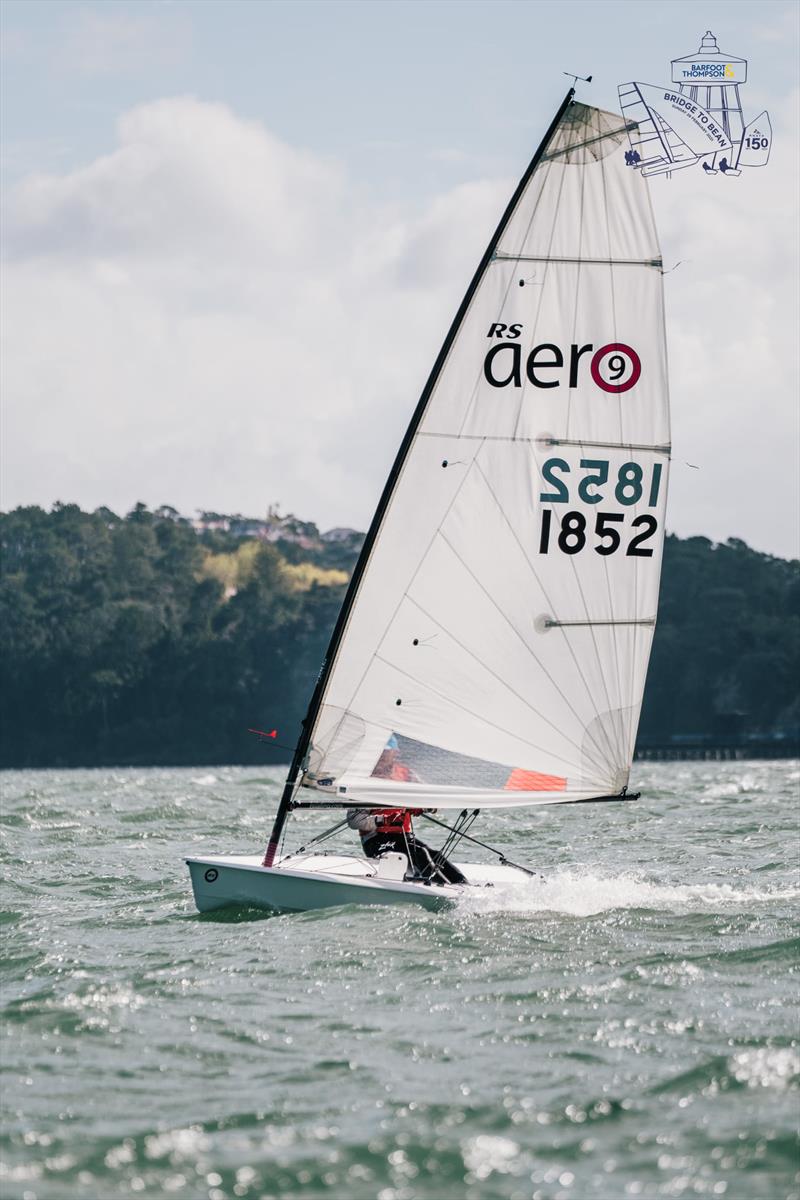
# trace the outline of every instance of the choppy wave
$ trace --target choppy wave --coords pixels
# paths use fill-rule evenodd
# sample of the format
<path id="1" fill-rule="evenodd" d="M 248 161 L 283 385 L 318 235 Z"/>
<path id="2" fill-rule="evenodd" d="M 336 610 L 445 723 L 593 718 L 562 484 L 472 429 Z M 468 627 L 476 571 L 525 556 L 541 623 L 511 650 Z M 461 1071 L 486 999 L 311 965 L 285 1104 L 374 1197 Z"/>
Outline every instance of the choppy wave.
<path id="1" fill-rule="evenodd" d="M 524 880 L 517 884 L 498 885 L 464 897 L 459 903 L 462 909 L 480 913 L 512 912 L 525 913 L 550 912 L 585 917 L 617 909 L 645 909 L 707 912 L 724 909 L 746 909 L 753 905 L 790 901 L 800 897 L 800 888 L 767 889 L 751 886 L 738 887 L 728 884 L 682 884 L 668 885 L 650 880 L 634 873 L 610 875 L 574 870 L 560 870 L 541 880 Z"/>
<path id="2" fill-rule="evenodd" d="M 800 1086 L 800 1055 L 794 1047 L 758 1047 L 742 1047 L 730 1056 L 719 1055 L 701 1062 L 690 1069 L 660 1083 L 652 1089 L 655 1094 L 678 1093 L 683 1095 L 710 1094 L 733 1087 L 756 1089 L 769 1089 L 779 1092 L 790 1090 L 797 1091 Z"/>

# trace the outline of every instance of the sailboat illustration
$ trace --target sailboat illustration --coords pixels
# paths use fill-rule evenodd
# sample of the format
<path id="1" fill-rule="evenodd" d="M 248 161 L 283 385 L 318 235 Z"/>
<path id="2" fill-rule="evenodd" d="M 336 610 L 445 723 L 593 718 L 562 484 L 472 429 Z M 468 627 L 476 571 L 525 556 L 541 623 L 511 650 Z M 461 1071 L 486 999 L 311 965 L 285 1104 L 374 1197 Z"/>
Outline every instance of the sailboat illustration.
<path id="1" fill-rule="evenodd" d="M 638 83 L 627 83 L 618 88 L 622 111 L 633 127 L 629 138 L 636 165 L 646 177 L 695 165 L 704 153 L 715 153 L 716 145 L 710 145 L 706 134 L 684 113 L 670 114 L 671 124 L 658 109 L 666 107 L 664 89 L 654 85 Z"/>

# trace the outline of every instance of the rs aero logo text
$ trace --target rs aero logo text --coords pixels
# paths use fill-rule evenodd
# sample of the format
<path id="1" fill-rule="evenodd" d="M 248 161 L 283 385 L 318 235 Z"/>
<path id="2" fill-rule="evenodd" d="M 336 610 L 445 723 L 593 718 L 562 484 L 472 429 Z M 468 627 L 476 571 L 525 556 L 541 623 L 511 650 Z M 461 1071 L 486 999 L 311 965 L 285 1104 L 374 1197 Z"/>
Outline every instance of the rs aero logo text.
<path id="1" fill-rule="evenodd" d="M 642 370 L 640 357 L 634 348 L 623 342 L 607 343 L 596 348 L 593 343 L 573 343 L 564 348 L 553 342 L 540 342 L 525 353 L 521 341 L 523 330 L 522 323 L 507 324 L 496 322 L 490 326 L 487 336 L 493 343 L 485 354 L 483 366 L 484 377 L 491 386 L 497 388 L 521 388 L 526 383 L 541 389 L 567 388 L 577 389 L 590 379 L 595 386 L 605 392 L 617 394 L 629 391 L 638 382 Z"/>

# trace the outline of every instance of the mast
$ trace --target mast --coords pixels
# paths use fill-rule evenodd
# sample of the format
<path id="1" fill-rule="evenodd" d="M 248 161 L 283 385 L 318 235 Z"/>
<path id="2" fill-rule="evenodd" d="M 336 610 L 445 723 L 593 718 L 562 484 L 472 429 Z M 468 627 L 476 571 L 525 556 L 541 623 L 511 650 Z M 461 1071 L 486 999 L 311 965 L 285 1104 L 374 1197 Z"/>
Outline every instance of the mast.
<path id="1" fill-rule="evenodd" d="M 361 581 L 397 482 L 432 393 L 466 313 L 520 198 L 573 98 L 576 89 L 570 87 L 509 202 L 480 262 L 453 321 L 413 414 L 382 493 L 351 578 L 302 726 L 302 731 L 295 750 L 263 861 L 263 866 L 272 867 L 286 821 L 291 810 L 294 793 L 300 782 L 310 744 L 311 734 L 324 697 L 326 686 L 356 598 Z"/>

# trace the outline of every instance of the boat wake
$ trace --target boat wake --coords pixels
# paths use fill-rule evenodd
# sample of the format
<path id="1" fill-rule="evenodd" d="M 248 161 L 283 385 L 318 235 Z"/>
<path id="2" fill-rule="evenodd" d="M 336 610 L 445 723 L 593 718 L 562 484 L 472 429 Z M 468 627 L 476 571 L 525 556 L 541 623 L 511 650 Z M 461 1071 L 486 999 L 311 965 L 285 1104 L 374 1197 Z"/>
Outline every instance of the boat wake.
<path id="1" fill-rule="evenodd" d="M 620 909 L 645 909 L 667 911 L 707 911 L 748 908 L 754 904 L 789 901 L 800 897 L 800 887 L 769 890 L 763 888 L 722 884 L 671 885 L 652 881 L 635 874 L 602 875 L 589 871 L 561 870 L 542 880 L 522 880 L 518 883 L 505 884 L 464 896 L 459 902 L 460 911 L 479 913 L 516 912 L 522 913 L 551 912 L 584 917 Z"/>

